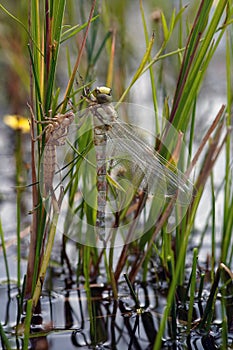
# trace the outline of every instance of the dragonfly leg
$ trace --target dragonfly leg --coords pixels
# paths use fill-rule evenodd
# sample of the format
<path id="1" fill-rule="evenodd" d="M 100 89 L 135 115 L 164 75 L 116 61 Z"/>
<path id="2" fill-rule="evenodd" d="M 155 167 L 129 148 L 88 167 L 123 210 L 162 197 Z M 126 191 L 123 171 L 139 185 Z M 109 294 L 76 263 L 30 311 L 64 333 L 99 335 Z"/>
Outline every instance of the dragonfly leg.
<path id="1" fill-rule="evenodd" d="M 58 205 L 60 209 L 61 207 L 62 201 L 64 197 L 64 188 L 61 184 L 60 188 L 60 192 L 58 200 Z"/>
<path id="2" fill-rule="evenodd" d="M 58 215 L 60 211 L 59 200 L 57 200 L 57 199 L 54 192 L 52 192 L 52 201 L 54 213 L 55 211 Z M 60 197 L 59 198 L 60 200 Z"/>

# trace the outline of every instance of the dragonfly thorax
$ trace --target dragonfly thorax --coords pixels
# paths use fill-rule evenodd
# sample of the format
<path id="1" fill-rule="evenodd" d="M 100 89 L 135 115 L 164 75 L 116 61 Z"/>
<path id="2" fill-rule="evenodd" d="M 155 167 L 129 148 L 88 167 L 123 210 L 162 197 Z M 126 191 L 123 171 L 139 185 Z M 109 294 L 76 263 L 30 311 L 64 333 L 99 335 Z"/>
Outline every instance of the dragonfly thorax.
<path id="1" fill-rule="evenodd" d="M 113 106 L 110 103 L 108 104 L 101 105 L 99 104 L 93 108 L 94 124 L 95 127 L 103 128 L 107 131 L 111 128 L 113 123 L 116 122 L 117 118 L 117 114 Z"/>

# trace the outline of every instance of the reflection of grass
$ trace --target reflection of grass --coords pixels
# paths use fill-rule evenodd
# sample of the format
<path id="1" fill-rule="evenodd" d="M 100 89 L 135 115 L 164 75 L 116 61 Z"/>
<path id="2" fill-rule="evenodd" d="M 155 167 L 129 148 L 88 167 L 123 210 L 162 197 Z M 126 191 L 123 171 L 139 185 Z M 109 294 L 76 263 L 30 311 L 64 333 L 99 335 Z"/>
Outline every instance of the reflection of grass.
<path id="1" fill-rule="evenodd" d="M 123 48 L 127 38 L 126 24 L 123 19 L 124 9 L 120 1 L 113 13 L 120 15 L 114 18 L 116 28 L 111 33 L 109 29 L 112 13 L 107 1 L 100 17 L 95 17 L 94 0 L 89 21 L 79 28 L 76 23 L 68 29 L 63 29 L 64 15 L 67 21 L 72 21 L 72 15 L 65 7 L 65 1 L 54 2 L 46 14 L 37 8 L 36 2 L 32 2 L 30 23 L 29 52 L 31 63 L 32 79 L 30 103 L 39 122 L 52 110 L 52 116 L 57 113 L 57 105 L 64 114 L 70 99 L 75 109 L 83 106 L 83 102 L 77 97 L 83 87 L 74 88 L 78 69 L 82 76 L 81 81 L 86 84 L 99 77 L 98 70 L 103 60 L 109 61 L 109 65 L 105 73 L 107 85 L 111 82 L 119 98 L 119 104 L 124 101 L 141 76 L 149 69 L 157 128 L 160 132 L 161 144 L 165 144 L 173 150 L 175 145 L 170 134 L 170 129 L 161 124 L 158 117 L 159 105 L 158 93 L 165 88 L 162 75 L 156 80 L 152 65 L 160 64 L 161 71 L 168 57 L 177 57 L 180 63 L 177 83 L 172 105 L 164 97 L 163 114 L 177 131 L 182 131 L 192 153 L 196 133 L 195 122 L 198 94 L 203 82 L 206 71 L 223 35 L 227 30 L 226 43 L 227 88 L 226 125 L 230 126 L 231 99 L 232 45 L 231 33 L 227 26 L 232 14 L 232 5 L 227 8 L 227 1 L 219 1 L 211 16 L 212 1 L 202 1 L 197 14 L 187 38 L 183 38 L 182 25 L 186 14 L 184 7 L 176 14 L 174 10 L 168 24 L 162 12 L 157 19 L 157 25 L 163 36 L 163 40 L 155 55 L 153 51 L 155 37 L 149 35 L 142 3 L 140 8 L 147 49 L 141 55 L 141 61 L 126 89 L 125 68 L 127 64 L 127 55 Z M 212 196 L 211 224 L 212 228 L 211 279 L 212 286 L 209 300 L 200 325 L 208 330 L 212 319 L 208 316 L 213 308 L 221 276 L 225 287 L 220 288 L 222 292 L 228 291 L 231 275 L 227 267 L 232 265 L 231 237 L 233 222 L 232 216 L 233 204 L 231 174 L 229 167 L 231 143 L 229 131 L 225 130 L 224 107 L 222 107 L 210 127 L 202 137 L 202 141 L 192 161 L 188 163 L 181 152 L 181 163 L 187 164 L 187 175 L 191 172 L 201 155 L 203 159 L 200 169 L 196 174 L 195 194 L 184 217 L 181 212 L 182 208 L 174 204 L 174 198 L 169 202 L 153 226 L 149 227 L 141 239 L 125 245 L 118 257 L 113 247 L 108 252 L 92 247 L 77 245 L 78 265 L 76 273 L 78 284 L 80 275 L 84 275 L 88 293 L 91 280 L 96 279 L 103 264 L 106 271 L 106 280 L 112 287 L 116 298 L 118 282 L 123 272 L 127 272 L 131 285 L 142 271 L 144 280 L 148 280 L 150 265 L 155 262 L 154 256 L 159 256 L 164 275 L 169 287 L 166 307 L 155 342 L 154 349 L 160 349 L 165 327 L 170 315 L 176 320 L 175 313 L 181 298 L 177 293 L 178 287 L 185 285 L 187 278 L 185 265 L 190 237 L 193 233 L 195 220 L 206 182 L 211 178 Z M 32 192 L 34 209 L 31 230 L 30 248 L 24 296 L 29 302 L 26 328 L 25 332 L 29 332 L 31 304 L 35 310 L 40 295 L 51 253 L 59 213 L 54 212 L 51 219 L 45 209 L 45 203 L 39 186 L 35 185 Z M 69 169 L 69 178 L 64 192 L 68 195 L 70 208 L 84 217 L 87 222 L 94 225 L 97 210 L 83 200 L 75 208 L 75 198 L 79 190 L 79 169 L 89 147 L 92 135 L 90 128 L 81 133 L 72 151 L 77 160 Z M 212 171 L 220 152 L 224 147 L 226 155 L 226 166 L 224 188 L 224 220 L 222 230 L 221 260 L 217 260 L 217 248 L 215 242 L 215 185 Z M 190 301 L 190 309 L 188 313 L 188 332 L 192 328 L 193 306 L 198 285 L 196 281 L 198 249 L 194 249 L 193 256 L 192 271 L 186 287 L 184 303 Z M 115 225 L 128 220 L 127 214 L 138 216 L 143 212 L 145 205 L 143 196 L 138 200 L 132 193 L 133 200 L 124 211 L 120 210 L 114 215 Z M 56 85 L 59 80 L 60 58 L 63 47 L 67 42 L 67 60 L 68 82 L 63 96 Z M 35 152 L 36 146 L 32 141 L 32 183 L 37 183 L 40 179 L 39 167 L 44 147 L 43 137 L 38 143 L 38 157 Z M 73 55 L 72 47 L 80 30 L 82 37 L 79 53 L 72 68 Z M 177 222 L 172 234 L 168 234 L 167 229 L 169 215 L 175 207 Z M 170 52 L 170 43 L 179 23 L 178 38 L 179 43 L 186 41 L 185 47 L 174 46 L 174 41 Z M 62 255 L 64 264 L 72 271 L 66 250 L 67 238 L 64 237 Z M 65 219 L 65 230 L 72 227 L 70 212 Z M 95 187 L 95 175 L 88 174 L 88 180 Z M 111 183 L 113 195 L 117 192 L 117 186 L 112 179 Z M 43 125 L 38 124 L 35 137 L 41 133 Z M 18 197 L 18 223 L 20 223 L 20 197 Z M 169 159 L 165 149 L 159 147 L 161 154 Z M 132 225 L 128 227 L 129 238 L 135 227 Z M 85 9 L 80 5 L 80 12 L 84 18 Z M 174 325 L 172 334 L 175 337 L 177 331 Z M 224 24 L 222 17 L 224 10 L 226 15 Z M 151 214 L 156 203 L 154 201 L 151 208 Z M 89 304 L 90 318 L 93 311 Z M 5 264 L 7 269 L 7 260 L 5 256 Z M 4 249 L 4 238 L 1 236 Z M 20 274 L 17 281 L 20 285 Z M 101 31 L 108 33 L 102 35 Z M 133 257 L 133 262 L 128 257 Z M 180 223 L 179 217 L 183 217 Z M 81 181 L 85 184 L 83 177 Z"/>

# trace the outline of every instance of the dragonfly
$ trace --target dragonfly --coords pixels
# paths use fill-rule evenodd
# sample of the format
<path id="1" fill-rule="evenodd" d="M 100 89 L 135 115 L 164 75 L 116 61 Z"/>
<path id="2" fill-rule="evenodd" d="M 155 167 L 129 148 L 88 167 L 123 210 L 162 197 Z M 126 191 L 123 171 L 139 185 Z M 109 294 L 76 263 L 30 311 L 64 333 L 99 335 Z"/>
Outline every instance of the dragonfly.
<path id="1" fill-rule="evenodd" d="M 193 186 L 191 181 L 180 171 L 151 147 L 129 124 L 123 122 L 119 119 L 117 111 L 112 102 L 112 89 L 106 86 L 97 87 L 92 91 L 88 90 L 84 92 L 83 98 L 88 102 L 88 114 L 91 115 L 93 122 L 93 141 L 95 150 L 96 162 L 97 211 L 96 216 L 96 233 L 100 240 L 106 244 L 106 239 L 105 234 L 106 228 L 105 215 L 109 187 L 119 186 L 117 183 L 109 181 L 110 178 L 109 173 L 113 170 L 117 171 L 118 177 L 125 171 L 121 164 L 126 164 L 130 166 L 130 182 L 137 187 L 141 187 L 144 192 L 152 193 L 159 197 L 167 199 L 176 197 L 176 202 L 184 206 L 188 205 L 191 199 Z M 125 191 L 127 196 L 128 189 L 126 187 Z"/>

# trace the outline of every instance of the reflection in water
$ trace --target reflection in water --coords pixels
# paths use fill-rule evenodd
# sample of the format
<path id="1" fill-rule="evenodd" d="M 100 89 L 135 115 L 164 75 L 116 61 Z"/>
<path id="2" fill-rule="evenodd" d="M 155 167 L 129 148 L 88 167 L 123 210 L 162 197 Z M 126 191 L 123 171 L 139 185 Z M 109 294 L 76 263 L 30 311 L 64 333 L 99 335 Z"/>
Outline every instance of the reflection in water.
<path id="1" fill-rule="evenodd" d="M 152 349 L 166 304 L 166 288 L 153 284 L 144 284 L 135 286 L 141 307 L 138 311 L 134 302 L 124 284 L 119 294 L 119 300 L 113 300 L 111 292 L 100 285 L 92 285 L 86 293 L 83 285 L 76 289 L 68 283 L 67 288 L 63 291 L 44 293 L 40 300 L 40 309 L 33 317 L 31 330 L 30 349 L 51 350 L 75 349 L 79 348 L 88 349 L 92 348 L 101 349 Z M 198 302 L 194 306 L 195 311 L 194 318 L 194 327 L 190 337 L 186 337 L 187 314 L 188 310 L 186 305 L 181 306 L 178 314 L 176 334 L 172 328 L 172 316 L 170 319 L 164 335 L 162 349 L 166 350 L 179 349 L 213 349 L 221 343 L 221 325 L 217 319 L 221 311 L 220 301 L 216 303 L 216 322 L 212 324 L 210 333 L 206 333 L 195 330 L 195 318 L 202 315 L 202 309 L 206 303 Z M 11 349 L 22 349 L 23 343 L 22 333 L 18 324 L 18 335 L 15 334 L 17 320 L 18 316 L 16 311 L 20 309 L 18 290 L 12 287 L 9 291 L 6 287 L 0 287 L 0 298 L 5 308 L 0 309 L 1 324 L 10 341 Z M 230 315 L 229 320 L 229 332 L 231 332 L 231 324 L 232 320 Z M 233 308 L 231 299 L 228 303 L 229 310 Z M 229 341 L 232 341 L 231 333 L 229 333 Z M 212 348 L 208 347 L 211 343 Z"/>

